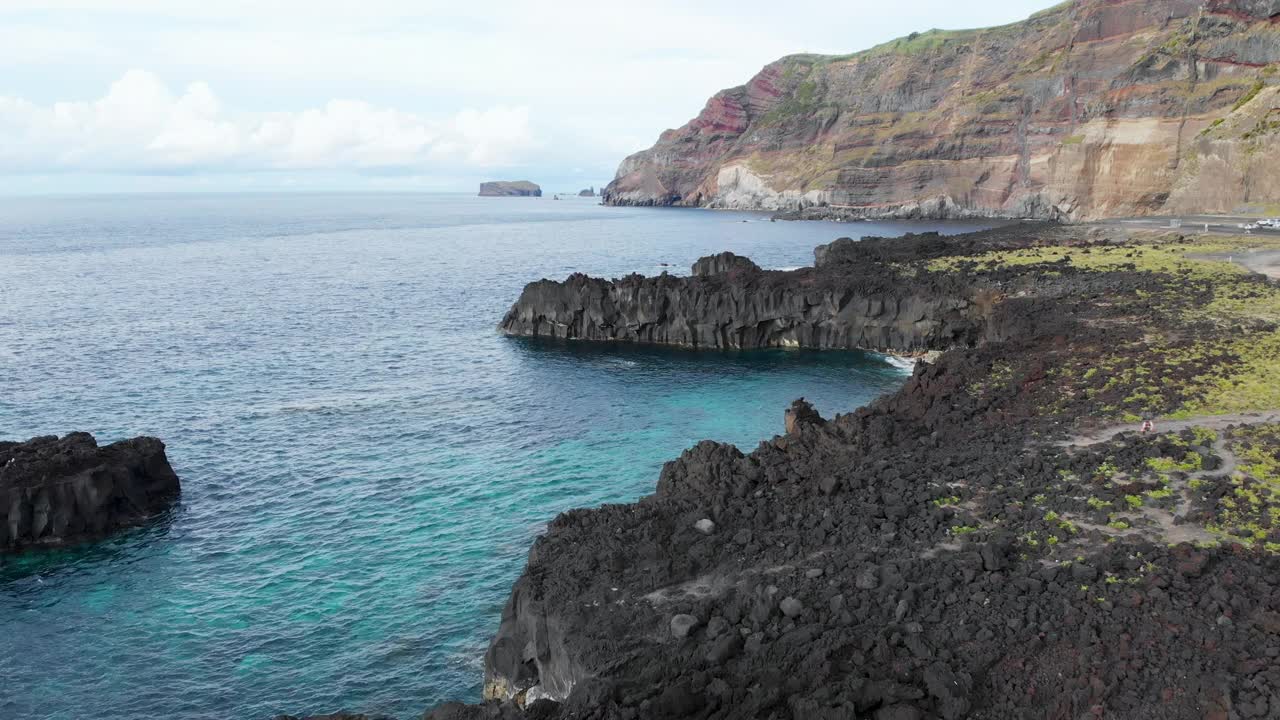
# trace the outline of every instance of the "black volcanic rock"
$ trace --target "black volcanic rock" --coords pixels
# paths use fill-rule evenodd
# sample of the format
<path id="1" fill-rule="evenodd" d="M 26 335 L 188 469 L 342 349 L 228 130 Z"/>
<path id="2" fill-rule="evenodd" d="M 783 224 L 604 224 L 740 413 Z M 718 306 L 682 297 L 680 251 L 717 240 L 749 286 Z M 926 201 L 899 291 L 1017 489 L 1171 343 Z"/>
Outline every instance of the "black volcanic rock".
<path id="1" fill-rule="evenodd" d="M 1114 355 L 1146 365 L 1168 356 L 1165 345 L 1146 346 L 1149 334 L 1176 331 L 1186 340 L 1213 341 L 1222 329 L 1168 310 L 1201 307 L 1213 295 L 1186 276 L 1143 271 L 1123 262 L 1081 269 L 1052 256 L 1033 264 L 994 263 L 985 250 L 1050 243 L 1123 258 L 1144 248 L 1078 228 L 1024 227 L 944 240 L 929 237 L 827 246 L 812 271 L 580 283 L 593 305 L 554 295 L 584 314 L 624 302 L 627 314 L 643 311 L 635 292 L 649 283 L 692 305 L 691 297 L 750 296 L 776 277 L 776 292 L 812 297 L 872 286 L 868 276 L 883 275 L 887 298 L 904 279 L 894 267 L 913 266 L 912 283 L 935 295 L 972 293 L 986 323 L 974 341 L 917 366 L 901 390 L 827 421 L 801 400 L 791 406 L 786 430 L 747 453 L 727 444 L 704 440 L 664 466 L 653 494 L 634 503 L 567 511 L 535 540 L 485 660 L 485 705 L 446 704 L 428 713 L 429 720 L 507 719 L 904 720 L 1113 717 L 1128 720 L 1274 719 L 1280 709 L 1280 553 L 1235 542 L 1197 547 L 1177 538 L 1194 524 L 1162 523 L 1151 494 L 1142 510 L 1122 511 L 1137 486 L 1116 485 L 1117 478 L 1142 472 L 1150 458 L 1185 453 L 1196 433 L 1163 438 L 1123 432 L 1097 447 L 1070 440 L 1089 421 L 1114 422 L 1113 404 L 1134 391 L 1133 381 L 1088 370 Z M 1242 489 L 1214 462 L 1205 462 L 1205 485 L 1220 494 Z M 1193 397 L 1177 376 L 1156 386 L 1169 410 Z M 951 282 L 937 276 L 931 260 L 949 253 Z M 1135 523 L 1108 526 L 1100 501 Z M 1203 489 L 1191 513 L 1208 513 L 1214 494 Z M 1244 292 L 1267 281 L 1244 278 L 1233 289 Z M 1280 527 L 1268 526 L 1266 537 L 1280 547 Z"/>
<path id="2" fill-rule="evenodd" d="M 703 257 L 694 263 L 691 269 L 692 275 L 699 277 L 709 277 L 717 275 L 733 274 L 739 277 L 760 272 L 761 268 L 748 258 L 742 257 L 730 252 L 723 252 L 716 255 Z"/>
<path id="3" fill-rule="evenodd" d="M 0 551 L 11 551 L 31 547 L 63 545 L 97 537 L 124 527 L 135 525 L 167 509 L 180 493 L 179 481 L 166 458 L 164 444 L 156 438 L 140 437 L 100 447 L 88 433 L 72 433 L 60 439 L 55 436 L 38 437 L 25 442 L 0 442 Z"/>
<path id="4" fill-rule="evenodd" d="M 809 425 L 824 426 L 826 422 L 811 404 L 800 397 L 784 413 L 784 425 L 785 433 L 789 435 L 795 432 L 801 427 Z"/>
<path id="5" fill-rule="evenodd" d="M 903 278 L 894 263 L 900 258 L 935 252 L 948 241 L 934 234 L 892 240 L 836 241 L 830 249 L 818 248 L 819 266 L 791 271 L 763 271 L 751 260 L 727 253 L 702 258 L 693 265 L 693 277 L 631 275 L 612 282 L 576 273 L 562 282 L 543 280 L 528 284 L 499 327 L 507 335 L 582 340 L 623 341 L 719 349 L 796 348 L 888 350 L 915 352 L 970 346 L 989 335 L 1005 331 L 987 299 L 990 291 L 947 275 Z"/>
<path id="6" fill-rule="evenodd" d="M 493 181 L 482 183 L 480 187 L 479 196 L 484 197 L 542 197 L 542 190 L 538 185 L 526 180 L 519 181 Z"/>

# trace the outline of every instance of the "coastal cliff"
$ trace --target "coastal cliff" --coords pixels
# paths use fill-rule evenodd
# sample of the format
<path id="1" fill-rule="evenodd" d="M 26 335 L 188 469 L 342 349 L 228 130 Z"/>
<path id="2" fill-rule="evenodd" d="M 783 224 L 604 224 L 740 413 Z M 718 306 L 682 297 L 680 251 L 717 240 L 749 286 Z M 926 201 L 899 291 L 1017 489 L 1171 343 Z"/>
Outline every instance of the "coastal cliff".
<path id="1" fill-rule="evenodd" d="M 664 466 L 653 494 L 635 503 L 566 511 L 533 544 L 485 659 L 484 705 L 445 704 L 426 713 L 427 720 L 757 718 L 901 720 L 1112 717 L 1132 720 L 1275 717 L 1280 709 L 1280 492 L 1280 400 L 1274 380 L 1280 361 L 1280 287 L 1223 260 L 1271 239 L 1129 234 L 1117 228 L 1022 225 L 956 238 L 925 237 L 825 246 L 814 270 L 777 275 L 798 291 L 834 266 L 880 262 L 930 288 L 997 290 L 980 336 L 918 366 L 901 391 L 829 420 L 801 400 L 778 416 L 786 431 L 746 453 L 731 445 L 703 441 Z M 726 254 L 705 259 L 680 292 L 763 281 L 749 260 Z M 587 300 L 603 308 L 619 287 L 584 285 Z M 1144 416 L 1173 416 L 1148 433 L 1135 432 Z"/>
<path id="2" fill-rule="evenodd" d="M 508 335 L 576 340 L 623 341 L 715 349 L 798 348 L 884 350 L 905 353 L 919 353 L 975 344 L 990 328 L 996 295 L 991 290 L 958 283 L 949 277 L 938 277 L 931 282 L 902 276 L 893 263 L 900 255 L 892 241 L 871 238 L 861 243 L 845 238 L 815 250 L 815 267 L 786 272 L 764 271 L 748 259 L 727 253 L 698 260 L 690 277 L 632 275 L 612 282 L 575 273 L 563 282 L 544 280 L 528 284 L 499 326 Z M 943 247 L 942 237 L 931 234 L 920 237 L 919 248 Z"/>
<path id="3" fill-rule="evenodd" d="M 1009 26 L 969 31 L 928 31 L 846 56 L 795 55 L 771 63 L 745 85 L 717 93 L 698 116 L 681 128 L 664 132 L 654 147 L 626 158 L 602 197 L 611 205 L 672 205 L 804 212 L 801 217 L 1015 217 L 1064 220 L 1171 213 L 1274 211 L 1280 201 L 1280 51 L 1280 6 L 1269 0 L 1072 0 Z"/>
<path id="4" fill-rule="evenodd" d="M 34 438 L 25 442 L 0 442 L 0 552 L 33 547 L 63 545 L 99 537 L 117 529 L 138 524 L 168 508 L 180 493 L 179 481 L 167 459 L 162 441 L 144 436 L 100 447 L 88 433 L 73 433 L 60 439 L 52 436 Z"/>

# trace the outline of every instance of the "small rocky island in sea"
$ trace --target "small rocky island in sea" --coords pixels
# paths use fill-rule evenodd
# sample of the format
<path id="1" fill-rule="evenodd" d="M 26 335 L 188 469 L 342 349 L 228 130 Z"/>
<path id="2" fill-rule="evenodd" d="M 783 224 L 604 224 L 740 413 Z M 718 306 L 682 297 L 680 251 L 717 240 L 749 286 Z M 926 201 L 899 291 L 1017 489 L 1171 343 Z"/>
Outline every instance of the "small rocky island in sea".
<path id="1" fill-rule="evenodd" d="M 541 197 L 543 193 L 539 185 L 526 180 L 518 181 L 495 181 L 485 182 L 480 185 L 479 197 Z"/>
<path id="2" fill-rule="evenodd" d="M 596 197 L 596 192 L 593 186 L 589 188 L 581 190 L 578 194 L 581 197 Z"/>
<path id="3" fill-rule="evenodd" d="M 21 442 L 0 442 L 0 552 L 65 545 L 96 538 L 122 528 L 137 525 L 167 509 L 180 494 L 179 480 L 166 457 L 164 444 L 156 438 L 140 437 L 100 447 L 91 434 L 72 433 L 64 437 L 44 436 Z"/>

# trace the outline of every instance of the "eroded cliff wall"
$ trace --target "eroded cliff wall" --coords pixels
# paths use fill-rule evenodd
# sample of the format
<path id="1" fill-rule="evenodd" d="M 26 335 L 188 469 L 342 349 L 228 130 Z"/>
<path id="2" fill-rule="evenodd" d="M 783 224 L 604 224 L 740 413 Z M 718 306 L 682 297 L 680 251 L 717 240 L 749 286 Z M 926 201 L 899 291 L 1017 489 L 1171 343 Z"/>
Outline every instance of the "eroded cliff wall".
<path id="1" fill-rule="evenodd" d="M 499 327 L 508 335 L 581 340 L 624 341 L 716 349 L 797 348 L 892 350 L 898 352 L 922 352 L 972 344 L 986 332 L 992 304 L 987 291 L 940 279 L 913 282 L 895 276 L 890 260 L 878 254 L 883 245 L 874 239 L 863 245 L 846 240 L 817 248 L 815 267 L 786 272 L 762 270 L 749 260 L 727 253 L 698 260 L 690 277 L 633 275 L 612 281 L 575 274 L 563 282 L 544 280 L 528 284 Z"/>
<path id="2" fill-rule="evenodd" d="M 849 56 L 794 55 L 770 64 L 745 85 L 720 92 L 685 127 L 665 132 L 653 147 L 625 159 L 603 197 L 614 205 L 676 205 L 775 210 L 825 207 L 837 214 L 870 217 L 973 217 L 1002 216 L 1063 219 L 1192 212 L 1273 211 L 1280 202 L 1280 74 L 1280 2 L 1270 0 L 1073 0 L 1006 27 L 967 31 L 927 31 Z"/>

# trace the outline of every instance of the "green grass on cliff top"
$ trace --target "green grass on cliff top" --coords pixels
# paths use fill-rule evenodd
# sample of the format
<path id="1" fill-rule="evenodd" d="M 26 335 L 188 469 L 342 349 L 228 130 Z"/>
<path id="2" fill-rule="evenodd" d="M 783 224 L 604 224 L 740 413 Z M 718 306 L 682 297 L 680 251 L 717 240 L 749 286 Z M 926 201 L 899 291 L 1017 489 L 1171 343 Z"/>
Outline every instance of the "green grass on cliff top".
<path id="1" fill-rule="evenodd" d="M 1280 250 L 1280 239 L 1216 236 L 1202 239 L 1186 238 L 1172 240 L 1147 236 L 1135 246 L 1045 247 L 987 253 L 973 257 L 946 258 L 930 263 L 931 270 L 952 270 L 962 263 L 973 262 L 982 267 L 1045 265 L 1045 272 L 1055 272 L 1054 265 L 1065 261 L 1079 270 L 1102 272 L 1129 270 L 1157 273 L 1169 279 L 1164 296 L 1171 313 L 1187 327 L 1215 328 L 1190 344 L 1181 341 L 1183 333 L 1176 327 L 1165 337 L 1147 337 L 1147 346 L 1158 350 L 1160 368 L 1130 368 L 1133 349 L 1117 346 L 1092 371 L 1110 379 L 1107 386 L 1121 386 L 1128 392 L 1123 402 L 1103 410 L 1118 419 L 1132 420 L 1149 413 L 1185 417 L 1280 409 L 1280 283 L 1262 283 L 1249 271 L 1225 258 L 1252 250 Z M 1178 367 L 1200 367 L 1183 388 L 1186 399 L 1177 407 L 1160 406 L 1164 374 Z M 1213 300 L 1204 304 L 1178 302 L 1178 288 L 1206 284 L 1213 288 Z M 1079 379 L 1080 392 L 1086 392 L 1091 378 L 1073 378 L 1069 369 L 1059 369 L 1059 381 L 1068 386 Z M 1206 357 L 1232 357 L 1231 363 L 1206 362 Z"/>
<path id="2" fill-rule="evenodd" d="M 1032 22 L 1054 17 L 1068 10 L 1075 0 L 1066 1 L 1032 14 L 1027 19 L 999 26 L 979 28 L 951 30 L 934 28 L 923 32 L 918 32 L 880 44 L 859 52 L 834 56 L 819 56 L 829 63 L 865 57 L 872 57 L 891 54 L 908 55 L 934 51 L 950 43 L 968 42 L 986 33 L 1015 31 L 1023 28 Z"/>

